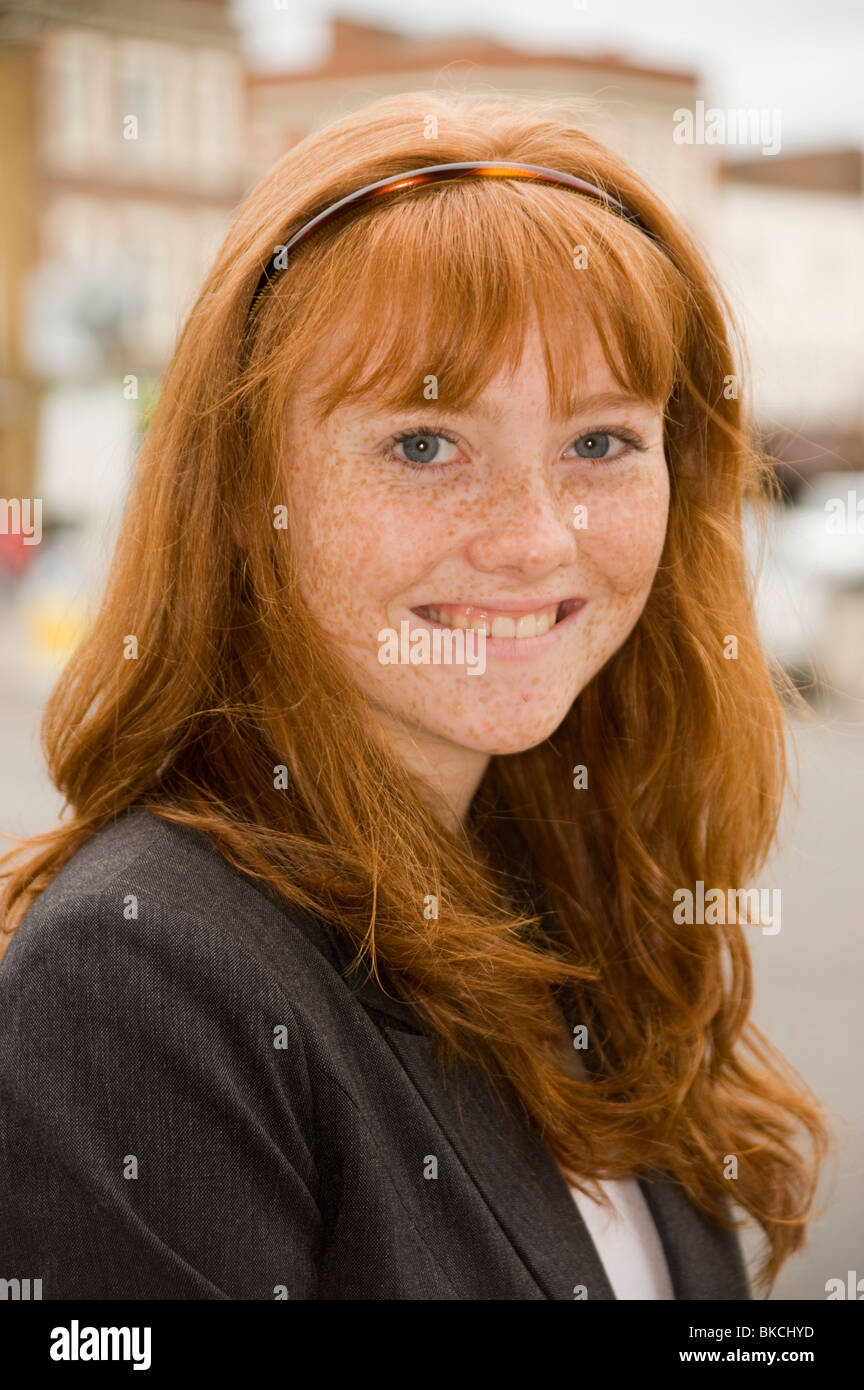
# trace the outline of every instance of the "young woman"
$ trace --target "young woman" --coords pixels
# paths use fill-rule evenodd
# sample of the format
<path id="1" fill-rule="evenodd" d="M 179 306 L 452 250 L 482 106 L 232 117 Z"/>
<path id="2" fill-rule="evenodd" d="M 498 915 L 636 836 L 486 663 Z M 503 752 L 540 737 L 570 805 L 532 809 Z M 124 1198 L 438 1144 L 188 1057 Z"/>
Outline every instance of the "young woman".
<path id="1" fill-rule="evenodd" d="M 44 1298 L 565 1299 L 752 1297 L 735 1228 L 750 1217 L 764 1229 L 763 1288 L 802 1242 L 828 1137 L 819 1106 L 750 1021 L 749 924 L 681 923 L 681 892 L 747 888 L 773 839 L 784 784 L 783 715 L 757 636 L 741 538 L 742 500 L 759 495 L 767 472 L 742 414 L 726 304 L 696 244 L 632 169 L 548 104 L 420 93 L 383 100 L 310 136 L 289 152 L 245 204 L 189 318 L 146 434 L 102 610 L 51 698 L 43 730 L 51 771 L 71 814 L 6 875 L 6 951 L 0 971 L 1 1265 L 42 1277 Z"/>

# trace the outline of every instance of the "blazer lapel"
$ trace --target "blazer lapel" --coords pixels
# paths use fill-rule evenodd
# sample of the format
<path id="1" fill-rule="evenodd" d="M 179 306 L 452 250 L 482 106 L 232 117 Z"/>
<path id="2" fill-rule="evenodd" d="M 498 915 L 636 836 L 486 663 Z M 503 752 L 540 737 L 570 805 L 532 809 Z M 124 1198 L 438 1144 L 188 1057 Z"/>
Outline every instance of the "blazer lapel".
<path id="1" fill-rule="evenodd" d="M 645 1171 L 637 1179 L 656 1227 L 665 1256 L 676 1300 L 731 1299 L 749 1299 L 751 1295 L 741 1250 L 734 1232 L 719 1226 L 695 1205 L 678 1182 L 667 1174 L 657 1171 Z M 590 1036 L 592 1023 L 583 1017 L 571 994 L 564 990 L 560 999 L 569 1030 L 578 1024 L 587 1022 Z M 602 1076 L 603 1066 L 589 1047 L 583 1058 L 587 1071 Z"/>
<path id="2" fill-rule="evenodd" d="M 584 1286 L 590 1301 L 616 1299 L 592 1240 L 562 1174 L 533 1125 L 521 1121 L 515 1103 L 504 1106 L 482 1068 L 461 1064 L 444 1074 L 437 1064 L 434 1042 L 409 1004 L 384 990 L 362 970 L 348 976 L 345 972 L 355 954 L 351 943 L 325 922 L 294 910 L 291 915 L 318 948 L 326 954 L 364 1008 L 383 1018 L 385 1035 L 426 1104 L 446 1134 L 461 1163 L 530 1276 L 514 1297 L 536 1297 L 538 1288 L 546 1299 L 574 1299 L 577 1286 Z M 665 1174 L 649 1171 L 638 1179 L 661 1240 L 676 1299 L 748 1299 L 752 1296 L 735 1234 L 716 1225 L 692 1203 L 678 1183 Z M 560 1002 L 569 1029 L 584 1020 L 565 990 Z M 588 1048 L 583 1060 L 589 1072 L 601 1070 Z"/>
<path id="3" fill-rule="evenodd" d="M 678 1183 L 666 1174 L 653 1172 L 643 1174 L 638 1180 L 655 1222 L 668 1265 L 676 1300 L 749 1300 L 752 1296 L 740 1246 L 735 1231 L 720 1226 L 697 1207 Z"/>
<path id="4" fill-rule="evenodd" d="M 352 974 L 346 973 L 356 954 L 351 942 L 341 935 L 327 922 L 292 908 L 292 918 L 321 953 L 325 955 L 344 980 L 345 984 L 364 1007 L 418 1031 L 423 1031 L 421 1023 L 416 1013 L 407 1003 L 382 989 L 364 966 Z"/>
<path id="5" fill-rule="evenodd" d="M 325 923 L 295 912 L 301 928 L 329 958 L 363 1007 L 383 1017 L 385 1036 L 513 1250 L 523 1272 L 514 1264 L 512 1298 L 537 1298 L 574 1300 L 581 1285 L 590 1300 L 614 1300 L 615 1296 L 589 1234 L 560 1170 L 536 1130 L 521 1120 L 515 1102 L 505 1105 L 480 1067 L 460 1063 L 445 1072 L 437 1065 L 435 1043 L 410 1005 L 381 989 L 374 979 L 361 971 L 349 976 L 344 971 L 354 956 L 353 946 Z"/>
<path id="6" fill-rule="evenodd" d="M 560 1172 L 538 1134 L 521 1121 L 515 1106 L 503 1104 L 482 1069 L 460 1063 L 446 1074 L 446 1083 L 436 1061 L 433 1039 L 389 1026 L 384 1030 L 402 1065 L 445 1134 L 457 1156 L 530 1277 L 525 1293 L 513 1292 L 512 1297 L 537 1297 L 536 1288 L 549 1300 L 569 1300 L 586 1296 L 590 1300 L 614 1300 L 615 1296 L 589 1234 Z M 536 1285 L 534 1294 L 526 1290 Z"/>

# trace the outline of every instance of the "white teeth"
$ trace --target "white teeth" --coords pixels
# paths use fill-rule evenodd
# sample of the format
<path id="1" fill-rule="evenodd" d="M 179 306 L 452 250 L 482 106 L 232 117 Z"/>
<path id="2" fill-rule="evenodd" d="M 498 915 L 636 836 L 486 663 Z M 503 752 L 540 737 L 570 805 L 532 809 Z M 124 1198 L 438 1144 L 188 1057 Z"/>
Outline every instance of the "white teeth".
<path id="1" fill-rule="evenodd" d="M 531 613 L 525 613 L 517 618 L 498 613 L 491 619 L 485 615 L 471 616 L 464 610 L 449 613 L 427 604 L 426 611 L 431 621 L 447 627 L 482 631 L 493 638 L 522 640 L 543 635 L 555 625 L 559 605 L 546 607 Z"/>

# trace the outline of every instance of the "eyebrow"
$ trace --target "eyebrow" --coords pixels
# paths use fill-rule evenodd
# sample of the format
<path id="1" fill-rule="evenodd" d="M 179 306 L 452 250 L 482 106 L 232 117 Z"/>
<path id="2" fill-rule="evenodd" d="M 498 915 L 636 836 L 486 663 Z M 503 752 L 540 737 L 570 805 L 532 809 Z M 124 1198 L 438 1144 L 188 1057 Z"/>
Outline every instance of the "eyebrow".
<path id="1" fill-rule="evenodd" d="M 442 400 L 423 401 L 414 406 L 384 400 L 378 405 L 365 409 L 361 408 L 360 414 L 375 416 L 389 412 L 415 415 L 419 410 L 456 416 L 475 415 L 492 424 L 501 423 L 501 408 L 483 405 L 480 401 L 468 408 L 449 407 Z M 569 399 L 562 414 L 556 414 L 553 418 L 565 422 L 577 415 L 619 407 L 644 407 L 654 405 L 649 399 L 631 393 L 621 392 L 598 392 L 584 397 Z"/>
<path id="2" fill-rule="evenodd" d="M 569 397 L 562 414 L 552 417 L 564 423 L 575 415 L 621 407 L 650 407 L 653 403 L 646 398 L 627 392 L 599 392 L 583 397 Z"/>

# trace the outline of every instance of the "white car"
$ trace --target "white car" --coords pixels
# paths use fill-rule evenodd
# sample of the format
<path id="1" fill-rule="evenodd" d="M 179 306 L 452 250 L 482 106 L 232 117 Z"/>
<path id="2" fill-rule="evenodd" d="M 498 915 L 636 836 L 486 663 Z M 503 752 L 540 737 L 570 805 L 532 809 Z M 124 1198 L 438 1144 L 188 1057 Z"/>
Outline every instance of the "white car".
<path id="1" fill-rule="evenodd" d="M 860 695 L 864 689 L 864 475 L 852 473 L 824 474 L 813 482 L 797 505 L 775 507 L 771 514 L 763 560 L 759 567 L 759 531 L 751 515 L 747 516 L 746 531 L 748 553 L 759 579 L 757 615 L 766 649 L 791 673 Z"/>

